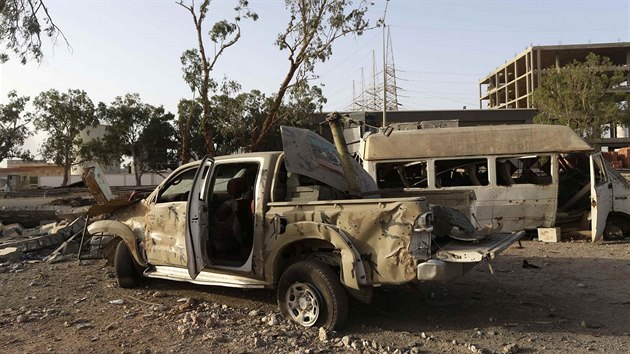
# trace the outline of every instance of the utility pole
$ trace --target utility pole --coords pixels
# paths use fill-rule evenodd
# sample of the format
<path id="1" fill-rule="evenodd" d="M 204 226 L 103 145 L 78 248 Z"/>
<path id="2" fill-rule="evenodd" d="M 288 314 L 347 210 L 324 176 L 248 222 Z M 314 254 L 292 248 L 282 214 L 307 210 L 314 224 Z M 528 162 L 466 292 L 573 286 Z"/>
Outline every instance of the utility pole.
<path id="1" fill-rule="evenodd" d="M 387 0 L 382 21 L 383 27 L 383 31 L 382 35 L 383 39 L 383 101 L 382 124 L 382 128 L 385 128 L 387 125 L 387 120 L 386 116 L 387 112 L 387 82 L 386 59 L 386 26 L 385 21 L 389 0 Z"/>

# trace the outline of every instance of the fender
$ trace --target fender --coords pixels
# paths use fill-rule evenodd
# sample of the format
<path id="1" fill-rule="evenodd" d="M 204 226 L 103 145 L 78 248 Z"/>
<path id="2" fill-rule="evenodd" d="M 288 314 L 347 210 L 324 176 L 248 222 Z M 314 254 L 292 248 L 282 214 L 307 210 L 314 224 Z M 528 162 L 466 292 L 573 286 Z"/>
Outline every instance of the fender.
<path id="1" fill-rule="evenodd" d="M 140 252 L 136 240 L 136 236 L 128 226 L 118 221 L 110 220 L 101 220 L 91 223 L 88 227 L 88 233 L 93 234 L 100 233 L 108 235 L 120 237 L 129 249 L 136 263 L 143 267 L 147 267 L 146 263 L 140 256 Z"/>
<path id="2" fill-rule="evenodd" d="M 285 232 L 279 235 L 275 234 L 271 236 L 275 241 L 268 240 L 266 245 L 272 245 L 271 250 L 267 255 L 267 260 L 265 266 L 265 274 L 267 279 L 271 279 L 275 282 L 274 278 L 278 264 L 277 260 L 282 251 L 288 246 L 293 243 L 309 239 L 323 240 L 332 244 L 341 254 L 341 283 L 350 288 L 359 290 L 361 285 L 369 285 L 368 280 L 368 276 L 366 270 L 367 264 L 363 262 L 359 253 L 348 236 L 344 231 L 333 225 L 314 222 L 305 222 L 298 222 L 287 225 Z"/>

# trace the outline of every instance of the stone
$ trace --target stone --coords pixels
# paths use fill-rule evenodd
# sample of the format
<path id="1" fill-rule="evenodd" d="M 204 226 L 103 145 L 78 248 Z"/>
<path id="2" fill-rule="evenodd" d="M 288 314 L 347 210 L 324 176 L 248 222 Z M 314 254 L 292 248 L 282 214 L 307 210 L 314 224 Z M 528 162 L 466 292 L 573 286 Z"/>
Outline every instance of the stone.
<path id="1" fill-rule="evenodd" d="M 350 345 L 350 340 L 351 340 L 349 336 L 347 335 L 343 337 L 342 337 L 341 341 L 345 347 L 351 346 Z"/>
<path id="2" fill-rule="evenodd" d="M 279 320 L 278 320 L 277 316 L 273 315 L 271 315 L 267 323 L 267 324 L 271 326 L 275 326 L 279 324 Z"/>
<path id="3" fill-rule="evenodd" d="M 155 298 L 162 298 L 170 296 L 166 293 L 158 290 L 151 295 Z"/>
<path id="4" fill-rule="evenodd" d="M 247 314 L 251 317 L 259 316 L 261 314 L 259 310 L 253 310 L 251 311 Z"/>
<path id="5" fill-rule="evenodd" d="M 24 323 L 29 321 L 30 320 L 29 316 L 25 314 L 21 314 L 16 318 L 16 322 L 19 323 Z"/>
<path id="6" fill-rule="evenodd" d="M 519 350 L 519 348 L 517 344 L 507 344 L 509 345 L 505 345 L 502 349 L 502 353 L 507 354 L 513 354 L 518 352 Z"/>
<path id="7" fill-rule="evenodd" d="M 117 299 L 109 301 L 110 304 L 118 305 L 122 305 L 124 304 L 124 300 L 122 299 Z"/>
<path id="8" fill-rule="evenodd" d="M 325 342 L 328 341 L 328 333 L 325 328 L 321 327 L 319 329 L 319 339 L 321 342 Z"/>
<path id="9" fill-rule="evenodd" d="M 265 346 L 266 343 L 265 342 L 262 338 L 256 337 L 254 339 L 254 347 L 259 348 Z"/>
<path id="10" fill-rule="evenodd" d="M 422 339 L 427 339 L 427 336 L 425 332 L 421 332 L 420 336 L 421 336 Z"/>
<path id="11" fill-rule="evenodd" d="M 351 345 L 352 349 L 357 350 L 359 350 L 361 347 L 361 345 L 359 341 L 355 340 L 356 341 L 352 341 Z"/>
<path id="12" fill-rule="evenodd" d="M 556 227 L 552 228 L 538 228 L 538 240 L 543 241 L 541 242 L 553 243 L 560 242 L 561 238 L 561 231 L 559 227 Z"/>
<path id="13" fill-rule="evenodd" d="M 95 326 L 92 323 L 88 322 L 82 322 L 75 325 L 78 330 L 80 330 L 92 328 Z"/>

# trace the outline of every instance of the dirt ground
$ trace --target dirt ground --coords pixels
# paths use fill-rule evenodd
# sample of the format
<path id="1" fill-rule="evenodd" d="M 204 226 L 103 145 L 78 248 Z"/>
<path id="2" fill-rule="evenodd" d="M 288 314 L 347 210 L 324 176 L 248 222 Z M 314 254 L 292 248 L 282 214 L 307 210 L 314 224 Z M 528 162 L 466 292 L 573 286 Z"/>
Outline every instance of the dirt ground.
<path id="1" fill-rule="evenodd" d="M 514 245 L 493 262 L 494 275 L 484 263 L 459 281 L 447 284 L 391 287 L 378 288 L 372 305 L 351 302 L 348 325 L 339 333 L 320 333 L 317 328 L 303 330 L 280 318 L 272 290 L 247 290 L 197 286 L 192 284 L 147 279 L 138 289 L 121 289 L 116 286 L 112 268 L 100 260 L 79 262 L 75 260 L 54 264 L 32 262 L 3 264 L 0 270 L 0 353 L 167 353 L 244 352 L 285 353 L 355 352 L 378 353 L 468 353 L 472 352 L 533 353 L 627 352 L 630 344 L 630 239 L 621 240 L 597 243 L 569 242 L 547 244 L 523 240 L 523 249 Z M 523 260 L 536 267 L 523 267 Z"/>

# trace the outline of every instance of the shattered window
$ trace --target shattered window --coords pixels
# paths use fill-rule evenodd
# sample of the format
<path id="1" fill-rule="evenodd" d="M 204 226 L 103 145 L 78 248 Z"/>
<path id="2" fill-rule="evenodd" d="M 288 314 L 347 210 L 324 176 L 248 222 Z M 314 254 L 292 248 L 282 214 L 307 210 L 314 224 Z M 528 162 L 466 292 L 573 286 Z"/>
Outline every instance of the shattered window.
<path id="1" fill-rule="evenodd" d="M 427 161 L 414 161 L 412 162 L 404 162 L 380 163 L 376 165 L 377 184 L 379 189 L 394 188 L 425 188 L 428 186 L 427 165 Z"/>
<path id="2" fill-rule="evenodd" d="M 552 183 L 551 170 L 551 157 L 548 155 L 541 156 L 509 157 L 496 158 L 496 162 L 497 184 L 501 186 L 509 186 L 515 184 L 525 184 L 548 185 Z"/>
<path id="3" fill-rule="evenodd" d="M 435 183 L 437 188 L 445 187 L 466 186 L 483 186 L 488 185 L 488 166 L 487 159 L 483 158 L 477 158 L 473 159 L 435 160 Z"/>
<path id="4" fill-rule="evenodd" d="M 597 156 L 593 156 L 594 165 L 594 169 L 595 185 L 598 186 L 607 182 L 608 180 L 606 173 L 606 170 L 604 166 L 604 163 L 601 156 L 599 155 L 595 155 Z"/>
<path id="5" fill-rule="evenodd" d="M 187 201 L 189 193 L 192 187 L 197 168 L 193 168 L 182 172 L 170 180 L 162 189 L 157 201 L 159 203 L 181 201 Z"/>

